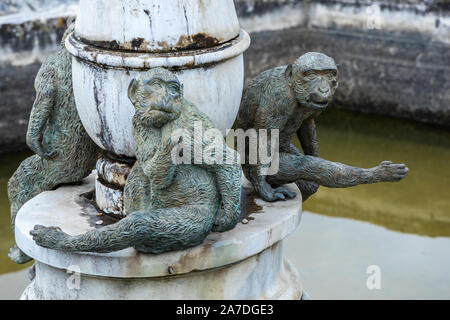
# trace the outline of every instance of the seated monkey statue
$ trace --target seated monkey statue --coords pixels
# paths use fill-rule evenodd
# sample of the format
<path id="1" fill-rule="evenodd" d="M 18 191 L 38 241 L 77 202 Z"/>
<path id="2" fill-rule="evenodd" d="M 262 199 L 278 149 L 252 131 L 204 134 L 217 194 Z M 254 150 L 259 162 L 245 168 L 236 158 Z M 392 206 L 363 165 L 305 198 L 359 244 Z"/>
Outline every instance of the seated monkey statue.
<path id="1" fill-rule="evenodd" d="M 72 57 L 64 47 L 64 41 L 73 30 L 74 24 L 65 32 L 60 49 L 55 55 L 48 57 L 40 69 L 35 82 L 36 98 L 31 111 L 27 134 L 27 145 L 36 154 L 23 161 L 10 179 L 8 185 L 8 193 L 11 209 L 11 221 L 13 232 L 15 228 L 15 219 L 18 211 L 26 202 L 42 192 L 51 190 L 62 184 L 79 182 L 92 172 L 96 162 L 99 149 L 85 131 L 77 112 L 72 84 Z M 32 260 L 15 245 L 10 251 L 9 256 L 12 261 L 21 264 Z"/>
<path id="2" fill-rule="evenodd" d="M 380 182 L 392 182 L 399 181 L 406 177 L 409 169 L 403 164 L 394 164 L 386 160 L 374 168 L 363 169 L 325 160 L 318 157 L 318 145 L 316 137 L 316 120 L 331 102 L 337 88 L 339 79 L 339 70 L 334 60 L 322 53 L 309 52 L 301 56 L 291 65 L 278 67 L 264 72 L 252 80 L 244 94 L 237 120 L 237 127 L 244 130 L 253 129 L 267 129 L 270 136 L 271 130 L 279 130 L 279 146 L 270 146 L 272 139 L 268 139 L 267 150 L 279 149 L 279 171 L 273 175 L 266 175 L 264 170 L 266 166 L 259 163 L 249 164 L 247 151 L 243 170 L 246 177 L 253 185 L 263 200 L 270 201 L 284 200 L 295 197 L 295 194 L 282 185 L 296 183 L 302 194 L 304 201 L 316 192 L 320 185 L 331 188 L 341 188 Z M 304 153 L 300 152 L 290 141 L 296 133 Z"/>
<path id="3" fill-rule="evenodd" d="M 69 251 L 110 252 L 132 247 L 143 253 L 159 253 L 187 248 L 200 244 L 211 231 L 223 232 L 234 228 L 239 220 L 242 172 L 238 155 L 227 147 L 221 135 L 222 150 L 235 155 L 237 160 L 232 163 L 218 163 L 212 164 L 187 162 L 182 164 L 174 161 L 174 149 L 178 155 L 186 150 L 176 148 L 181 145 L 179 140 L 173 140 L 174 132 L 181 129 L 189 134 L 193 133 L 195 124 L 199 123 L 207 130 L 215 127 L 213 123 L 191 103 L 183 98 L 183 86 L 173 73 L 162 68 L 155 68 L 145 73 L 139 78 L 131 82 L 128 95 L 135 108 L 135 114 L 133 118 L 133 137 L 136 143 L 136 162 L 127 180 L 125 187 L 125 204 L 127 216 L 114 224 L 90 231 L 84 235 L 70 236 L 64 233 L 60 228 L 37 226 L 31 232 L 36 243 L 44 247 Z M 203 150 L 209 142 L 200 137 L 194 137 L 194 141 L 201 141 Z M 187 157 L 192 159 L 193 152 Z"/>

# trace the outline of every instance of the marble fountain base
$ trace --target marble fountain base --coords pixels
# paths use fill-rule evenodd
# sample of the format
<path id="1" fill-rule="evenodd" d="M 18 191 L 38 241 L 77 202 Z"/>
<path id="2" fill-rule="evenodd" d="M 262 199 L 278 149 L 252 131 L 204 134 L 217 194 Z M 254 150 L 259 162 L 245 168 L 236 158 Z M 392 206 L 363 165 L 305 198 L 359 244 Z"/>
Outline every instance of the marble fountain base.
<path id="1" fill-rule="evenodd" d="M 21 299 L 103 299 L 107 300 L 124 299 L 262 299 L 292 299 L 297 300 L 302 298 L 302 287 L 296 269 L 283 257 L 283 239 L 293 232 L 300 222 L 302 203 L 298 189 L 294 186 L 288 186 L 298 194 L 297 199 L 276 203 L 267 203 L 252 197 L 252 190 L 248 182 L 244 180 L 243 195 L 244 202 L 243 213 L 247 216 L 235 229 L 224 233 L 211 233 L 201 245 L 185 250 L 156 255 L 139 253 L 132 248 L 108 254 L 88 253 L 71 253 L 46 249 L 36 245 L 29 233 L 36 224 L 48 226 L 58 226 L 71 235 L 76 235 L 115 222 L 113 218 L 99 213 L 94 204 L 95 172 L 79 186 L 64 186 L 54 191 L 45 192 L 25 204 L 19 212 L 16 221 L 16 240 L 19 247 L 36 261 L 36 277 L 23 293 Z"/>

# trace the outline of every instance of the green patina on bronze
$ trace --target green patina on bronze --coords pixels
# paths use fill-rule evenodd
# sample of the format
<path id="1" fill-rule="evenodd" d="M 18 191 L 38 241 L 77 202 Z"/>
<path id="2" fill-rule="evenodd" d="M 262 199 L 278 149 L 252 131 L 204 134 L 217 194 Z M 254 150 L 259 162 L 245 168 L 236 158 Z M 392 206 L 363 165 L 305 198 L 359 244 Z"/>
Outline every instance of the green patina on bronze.
<path id="1" fill-rule="evenodd" d="M 318 146 L 316 138 L 316 119 L 324 111 L 331 101 L 338 86 L 339 70 L 333 59 L 321 53 L 310 52 L 305 54 L 296 60 L 294 64 L 275 68 L 264 72 L 251 81 L 248 88 L 244 94 L 237 120 L 237 127 L 245 130 L 252 129 L 268 129 L 269 136 L 271 130 L 279 130 L 279 171 L 274 175 L 265 175 L 263 170 L 268 167 L 260 164 L 250 165 L 248 149 L 245 154 L 246 160 L 243 166 L 244 174 L 253 185 L 262 198 L 267 201 L 275 201 L 295 197 L 294 193 L 282 186 L 289 183 L 296 183 L 302 193 L 304 201 L 317 192 L 319 185 L 331 188 L 343 188 L 363 184 L 400 181 L 407 176 L 408 168 L 403 164 L 394 164 L 389 161 L 382 162 L 379 166 L 369 169 L 364 169 L 324 160 L 318 157 Z M 303 155 L 291 142 L 296 133 L 304 153 Z M 268 138 L 268 150 L 271 150 L 271 139 Z"/>
<path id="2" fill-rule="evenodd" d="M 31 150 L 36 154 L 24 160 L 10 179 L 8 185 L 8 193 L 11 209 L 11 222 L 14 233 L 16 215 L 20 208 L 29 200 L 42 192 L 51 190 L 62 184 L 78 182 L 91 173 L 96 161 L 99 150 L 86 133 L 77 113 L 72 85 L 72 56 L 64 49 L 64 40 L 73 29 L 72 25 L 66 32 L 61 45 L 63 47 L 54 55 L 49 57 L 43 64 L 35 80 L 36 98 L 31 112 L 27 136 L 27 143 Z M 10 251 L 9 256 L 12 261 L 21 264 L 32 260 L 15 245 Z"/>
<path id="3" fill-rule="evenodd" d="M 208 139 L 194 135 L 195 125 L 200 123 L 204 130 L 214 129 L 213 123 L 192 104 L 183 98 L 183 88 L 176 75 L 160 67 L 149 71 L 131 82 L 129 89 L 129 97 L 135 107 L 136 111 L 133 121 L 133 136 L 136 143 L 136 162 L 128 178 L 125 188 L 125 203 L 126 211 L 129 215 L 115 224 L 94 230 L 83 235 L 71 237 L 58 228 L 38 226 L 31 232 L 35 241 L 43 247 L 68 251 L 110 252 L 132 247 L 143 253 L 159 253 L 175 250 L 180 250 L 200 244 L 211 231 L 224 232 L 235 227 L 240 217 L 241 183 L 242 172 L 238 155 L 227 147 L 221 135 L 222 152 L 232 154 L 234 160 L 232 164 L 204 164 L 194 164 L 195 152 L 190 152 L 189 163 L 178 163 L 174 161 L 173 152 L 179 153 L 186 152 L 186 141 L 174 140 L 174 134 L 179 128 L 184 130 L 183 137 L 192 137 L 190 145 L 193 151 L 195 141 L 200 142 L 203 150 L 211 146 Z"/>

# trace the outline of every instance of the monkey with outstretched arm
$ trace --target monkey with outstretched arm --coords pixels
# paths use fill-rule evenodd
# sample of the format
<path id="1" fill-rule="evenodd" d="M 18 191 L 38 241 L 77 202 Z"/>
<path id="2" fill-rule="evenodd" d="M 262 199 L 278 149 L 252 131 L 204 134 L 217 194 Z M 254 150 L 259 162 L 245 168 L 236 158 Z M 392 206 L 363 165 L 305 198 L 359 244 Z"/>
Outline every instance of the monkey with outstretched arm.
<path id="1" fill-rule="evenodd" d="M 318 157 L 318 146 L 316 138 L 316 119 L 324 111 L 331 101 L 338 86 L 339 70 L 333 59 L 321 53 L 310 52 L 297 59 L 294 64 L 275 68 L 264 72 L 251 81 L 248 88 L 244 94 L 237 120 L 237 127 L 244 130 L 253 129 L 267 129 L 269 133 L 273 130 L 279 130 L 279 144 L 275 146 L 271 145 L 269 137 L 267 150 L 274 150 L 279 153 L 279 169 L 277 173 L 272 175 L 265 174 L 266 165 L 258 164 L 251 164 L 248 160 L 248 153 L 240 156 L 246 159 L 243 169 L 245 175 L 262 198 L 267 201 L 275 201 L 295 197 L 295 194 L 282 185 L 296 183 L 302 194 L 304 201 L 317 191 L 319 185 L 331 188 L 340 188 L 372 183 L 400 181 L 407 176 L 408 168 L 403 164 L 394 164 L 388 161 L 382 162 L 379 166 L 369 169 L 363 169 L 325 160 Z M 290 141 L 296 133 L 304 153 L 300 152 Z"/>
<path id="2" fill-rule="evenodd" d="M 41 67 L 35 81 L 36 97 L 31 112 L 26 141 L 29 147 L 36 154 L 23 161 L 8 182 L 8 193 L 11 210 L 11 221 L 13 232 L 15 228 L 15 219 L 18 211 L 26 202 L 42 192 L 52 190 L 61 184 L 78 182 L 91 173 L 95 165 L 99 149 L 87 134 L 78 115 L 75 103 L 72 84 L 72 57 L 64 47 L 64 41 L 73 30 L 73 24 L 66 32 L 61 43 L 61 48 L 56 54 L 47 58 Z M 21 264 L 32 260 L 15 245 L 10 251 L 9 256 L 12 261 Z"/>
<path id="3" fill-rule="evenodd" d="M 31 232 L 36 243 L 44 247 L 69 251 L 110 252 L 132 247 L 142 253 L 160 253 L 173 250 L 179 250 L 200 244 L 211 231 L 225 231 L 234 228 L 239 220 L 240 212 L 241 182 L 242 173 L 239 159 L 235 152 L 227 149 L 222 137 L 221 143 L 224 151 L 236 155 L 236 161 L 230 164 L 220 163 L 214 164 L 198 163 L 177 163 L 176 158 L 184 149 L 178 150 L 179 140 L 174 138 L 174 133 L 178 130 L 184 130 L 187 134 L 182 136 L 183 147 L 189 137 L 201 142 L 203 151 L 209 144 L 201 137 L 192 136 L 195 124 L 200 123 L 206 130 L 214 128 L 212 122 L 193 105 L 183 98 L 183 86 L 174 74 L 162 68 L 155 68 L 144 74 L 140 79 L 132 81 L 129 88 L 129 96 L 136 110 L 133 120 L 133 136 L 136 143 L 136 162 L 127 180 L 125 188 L 125 204 L 127 216 L 115 224 L 91 231 L 80 236 L 69 236 L 59 228 L 38 226 Z M 188 157 L 192 161 L 192 152 Z"/>

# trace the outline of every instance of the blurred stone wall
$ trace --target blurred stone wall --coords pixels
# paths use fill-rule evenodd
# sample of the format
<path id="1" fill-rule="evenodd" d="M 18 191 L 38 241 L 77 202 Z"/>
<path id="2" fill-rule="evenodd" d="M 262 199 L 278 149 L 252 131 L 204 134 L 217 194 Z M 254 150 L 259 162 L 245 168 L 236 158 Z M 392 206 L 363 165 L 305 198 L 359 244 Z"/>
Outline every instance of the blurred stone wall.
<path id="1" fill-rule="evenodd" d="M 57 50 L 66 27 L 67 19 L 73 19 L 76 13 L 78 0 L 1 0 L 0 5 L 0 115 L 0 153 L 12 152 L 25 149 L 25 138 L 29 114 L 35 97 L 34 84 L 34 79 L 44 59 Z"/>
<path id="2" fill-rule="evenodd" d="M 403 118 L 450 127 L 450 0 L 310 0 L 234 0 L 242 26 L 252 34 L 252 44 L 245 56 L 246 68 L 246 84 L 254 76 L 268 68 L 293 62 L 300 55 L 308 51 L 320 51 L 334 57 L 341 69 L 341 84 L 333 106 L 358 111 Z M 78 0 L 1 0 L 0 5 L 0 132 L 0 153 L 23 150 L 29 113 L 34 99 L 34 78 L 43 59 L 57 49 L 68 20 L 76 15 Z"/>
<path id="3" fill-rule="evenodd" d="M 341 67 L 341 85 L 337 92 L 334 106 L 352 110 L 403 118 L 450 127 L 450 1 L 416 0 L 390 0 L 380 1 L 358 0 L 314 1 L 250 0 L 237 2 L 241 24 L 252 33 L 252 45 L 246 55 L 246 76 L 251 77 L 268 68 L 294 61 L 297 56 L 308 51 L 321 51 L 333 57 Z"/>

